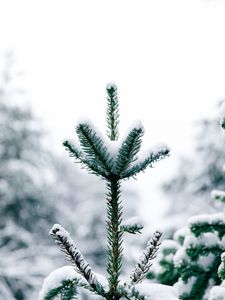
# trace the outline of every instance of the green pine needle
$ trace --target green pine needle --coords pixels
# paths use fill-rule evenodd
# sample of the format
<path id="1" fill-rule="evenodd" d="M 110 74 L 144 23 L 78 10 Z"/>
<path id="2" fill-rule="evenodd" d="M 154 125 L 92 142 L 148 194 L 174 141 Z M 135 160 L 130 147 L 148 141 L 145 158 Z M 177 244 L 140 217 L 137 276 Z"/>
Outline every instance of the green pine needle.
<path id="1" fill-rule="evenodd" d="M 113 168 L 113 162 L 107 149 L 102 139 L 94 130 L 89 124 L 85 123 L 82 123 L 77 126 L 76 130 L 81 146 L 83 150 L 86 155 L 87 161 L 89 161 L 102 169 L 109 174 L 110 173 L 112 168 Z"/>
<path id="2" fill-rule="evenodd" d="M 105 178 L 108 176 L 108 172 L 107 172 L 99 165 L 95 163 L 95 162 L 88 159 L 87 159 L 85 155 L 75 147 L 72 143 L 68 141 L 64 141 L 63 144 L 66 149 L 66 151 L 68 151 L 70 155 L 70 157 L 74 157 L 77 162 L 81 163 L 83 167 L 89 171 L 89 173 L 93 174 L 97 176 L 101 176 Z"/>
<path id="3" fill-rule="evenodd" d="M 72 300 L 76 298 L 77 294 L 78 294 L 77 289 L 78 280 L 76 279 L 74 280 L 63 280 L 58 287 L 56 287 L 50 290 L 46 295 L 43 300 L 53 300 L 57 297 L 60 296 L 61 298 L 61 300 Z"/>
<path id="4" fill-rule="evenodd" d="M 127 137 L 122 144 L 119 150 L 118 156 L 115 165 L 115 173 L 119 175 L 125 171 L 126 171 L 130 164 L 136 160 L 137 158 L 136 156 L 140 149 L 142 140 L 141 139 L 144 133 L 144 129 L 141 127 L 136 127 L 131 130 Z"/>
<path id="5" fill-rule="evenodd" d="M 110 140 L 114 141 L 118 139 L 119 135 L 118 127 L 119 121 L 119 105 L 117 95 L 117 86 L 114 84 L 108 84 L 106 88 L 107 94 L 107 113 L 106 117 L 107 125 L 107 136 L 108 136 Z"/>
<path id="6" fill-rule="evenodd" d="M 163 148 L 165 149 L 160 150 L 157 152 L 151 152 L 147 158 L 142 161 L 131 167 L 127 170 L 121 174 L 122 179 L 123 178 L 127 178 L 134 177 L 139 173 L 145 171 L 146 168 L 149 167 L 153 167 L 153 165 L 154 163 L 163 159 L 168 156 L 169 156 L 170 150 L 167 148 Z"/>

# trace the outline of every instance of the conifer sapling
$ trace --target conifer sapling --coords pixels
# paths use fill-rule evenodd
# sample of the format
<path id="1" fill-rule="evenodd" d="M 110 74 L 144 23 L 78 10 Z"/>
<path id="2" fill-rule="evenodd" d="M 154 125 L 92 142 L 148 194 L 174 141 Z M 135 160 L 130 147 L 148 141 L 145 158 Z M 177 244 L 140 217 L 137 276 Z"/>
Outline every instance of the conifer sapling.
<path id="1" fill-rule="evenodd" d="M 39 300 L 52 300 L 59 296 L 63 300 L 70 300 L 77 295 L 77 289 L 81 287 L 87 290 L 103 297 L 109 300 L 117 300 L 123 297 L 130 299 L 136 299 L 141 300 L 145 297 L 134 287 L 141 282 L 149 270 L 152 260 L 155 256 L 160 244 L 161 233 L 156 231 L 139 260 L 132 273 L 129 282 L 122 283 L 120 276 L 122 265 L 122 237 L 125 232 L 133 234 L 140 232 L 143 227 L 140 221 L 127 222 L 123 223 L 122 215 L 121 190 L 121 182 L 136 176 L 140 171 L 145 171 L 147 167 L 153 167 L 153 164 L 169 155 L 169 150 L 166 146 L 150 152 L 145 158 L 141 159 L 137 156 L 141 147 L 142 137 L 144 133 L 144 129 L 140 124 L 133 127 L 121 143 L 118 143 L 119 133 L 119 105 L 117 95 L 117 86 L 114 84 L 108 84 L 106 88 L 107 96 L 107 113 L 106 117 L 107 125 L 107 136 L 109 141 L 105 140 L 88 121 L 80 123 L 76 126 L 76 132 L 80 143 L 79 147 L 67 140 L 63 144 L 71 157 L 72 157 L 91 173 L 102 178 L 106 182 L 107 194 L 106 192 L 107 215 L 106 227 L 107 231 L 107 280 L 102 280 L 101 276 L 97 275 L 92 269 L 75 244 L 68 233 L 61 225 L 55 224 L 51 229 L 50 234 L 71 262 L 75 271 L 71 276 L 71 267 L 66 267 L 59 269 L 51 274 L 44 282 L 43 287 L 40 293 Z M 116 148 L 112 151 L 112 147 Z"/>

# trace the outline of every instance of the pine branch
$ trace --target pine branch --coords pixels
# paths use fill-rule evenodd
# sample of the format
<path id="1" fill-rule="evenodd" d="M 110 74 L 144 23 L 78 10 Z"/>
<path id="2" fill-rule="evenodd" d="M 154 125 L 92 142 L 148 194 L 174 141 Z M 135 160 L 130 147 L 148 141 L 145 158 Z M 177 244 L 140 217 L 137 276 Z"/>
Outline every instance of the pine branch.
<path id="1" fill-rule="evenodd" d="M 121 269 L 122 261 L 122 233 L 119 229 L 122 219 L 122 207 L 119 200 L 120 194 L 120 185 L 119 181 L 113 179 L 107 183 L 108 194 L 107 195 L 107 243 L 108 241 L 107 249 L 107 271 L 109 275 L 108 282 L 109 280 L 109 295 L 117 295 L 117 289 L 119 281 L 119 277 Z"/>
<path id="2" fill-rule="evenodd" d="M 132 234 L 141 233 L 141 231 L 143 228 L 143 226 L 138 224 L 133 224 L 135 225 L 121 225 L 120 227 L 120 231 L 130 233 Z"/>
<path id="3" fill-rule="evenodd" d="M 125 221 L 124 221 L 120 227 L 120 231 L 125 232 L 131 233 L 132 234 L 141 233 L 141 231 L 143 228 L 144 227 L 141 220 L 137 217 L 133 217 L 129 219 Z"/>
<path id="4" fill-rule="evenodd" d="M 219 238 L 222 239 L 225 234 L 225 223 L 220 220 L 214 220 L 210 223 L 206 221 L 201 221 L 191 224 L 190 225 L 190 229 L 193 234 L 197 237 L 201 236 L 204 233 L 211 232 L 215 232 L 217 233 Z"/>
<path id="5" fill-rule="evenodd" d="M 107 136 L 113 141 L 117 140 L 119 136 L 118 126 L 119 122 L 119 105 L 117 95 L 117 86 L 114 84 L 108 84 L 106 88 L 107 94 L 107 114 L 106 118 L 107 124 Z"/>
<path id="6" fill-rule="evenodd" d="M 60 225 L 59 224 L 55 224 L 52 228 L 50 232 L 50 235 L 55 239 L 56 243 L 60 246 L 61 250 L 65 253 L 67 257 L 72 263 L 75 267 L 76 271 L 82 275 L 87 281 L 90 285 L 98 294 L 103 295 L 105 294 L 104 289 L 97 279 L 93 272 L 81 253 L 76 247 L 68 232 Z"/>
<path id="7" fill-rule="evenodd" d="M 70 142 L 66 140 L 63 142 L 63 146 L 67 149 L 65 150 L 68 151 L 71 157 L 75 157 L 78 161 L 82 162 L 83 156 L 82 152 L 77 149 L 75 145 L 74 145 Z"/>
<path id="8" fill-rule="evenodd" d="M 110 155 L 103 141 L 89 124 L 85 123 L 81 123 L 76 127 L 76 131 L 79 138 L 80 143 L 84 152 L 86 155 L 87 161 L 91 163 L 92 165 L 99 166 L 102 170 L 103 168 L 104 172 L 109 174 L 111 170 L 113 167 L 113 161 L 111 157 L 110 159 Z"/>
<path id="9" fill-rule="evenodd" d="M 144 130 L 142 126 L 138 127 L 136 127 L 131 130 L 127 137 L 122 144 L 119 150 L 118 156 L 115 165 L 115 169 L 114 173 L 118 174 L 119 175 L 123 172 L 129 167 L 131 163 L 135 161 L 137 158 L 136 156 L 140 149 L 142 140 L 141 139 L 144 133 Z"/>
<path id="10" fill-rule="evenodd" d="M 61 296 L 61 300 L 71 300 L 76 299 L 77 294 L 78 294 L 77 290 L 77 286 L 79 282 L 77 279 L 73 279 L 75 280 L 63 280 L 60 284 L 60 285 L 54 288 L 47 292 L 47 294 L 42 297 L 38 299 L 41 300 L 54 300 L 57 296 Z"/>
<path id="11" fill-rule="evenodd" d="M 170 150 L 166 147 L 162 149 L 157 151 L 151 152 L 147 158 L 140 162 L 139 162 L 135 165 L 127 170 L 121 174 L 121 177 L 125 179 L 126 178 L 135 177 L 138 173 L 142 171 L 143 172 L 148 167 L 153 167 L 153 165 L 154 163 L 163 159 L 168 156 L 169 156 Z"/>
<path id="12" fill-rule="evenodd" d="M 72 143 L 68 141 L 64 141 L 63 144 L 66 149 L 66 151 L 68 151 L 70 155 L 70 157 L 74 157 L 77 161 L 78 162 L 82 164 L 89 172 L 98 176 L 100 175 L 105 178 L 106 177 L 108 176 L 108 173 L 99 165 L 92 161 L 88 160 L 84 154 L 76 148 L 76 146 L 72 144 Z"/>
<path id="13" fill-rule="evenodd" d="M 140 259 L 138 263 L 132 273 L 130 277 L 131 279 L 131 284 L 135 284 L 139 283 L 143 280 L 150 268 L 152 264 L 151 262 L 155 257 L 160 245 L 160 243 L 159 241 L 162 235 L 162 233 L 158 231 L 156 231 L 153 237 L 149 242 L 146 249 Z"/>
<path id="14" fill-rule="evenodd" d="M 188 255 L 192 260 L 197 262 L 198 259 L 202 256 L 208 256 L 212 254 L 216 256 L 220 256 L 220 255 L 224 250 L 225 252 L 225 247 L 221 244 L 211 245 L 209 246 L 202 244 L 199 243 L 199 245 L 190 245 L 186 250 L 186 252 Z"/>
<path id="15" fill-rule="evenodd" d="M 127 299 L 132 300 L 130 299 L 137 300 L 145 300 L 146 298 L 145 296 L 141 294 L 138 290 L 135 289 L 135 287 L 127 284 L 122 285 L 124 286 L 119 286 L 118 289 L 119 293 L 124 297 Z"/>

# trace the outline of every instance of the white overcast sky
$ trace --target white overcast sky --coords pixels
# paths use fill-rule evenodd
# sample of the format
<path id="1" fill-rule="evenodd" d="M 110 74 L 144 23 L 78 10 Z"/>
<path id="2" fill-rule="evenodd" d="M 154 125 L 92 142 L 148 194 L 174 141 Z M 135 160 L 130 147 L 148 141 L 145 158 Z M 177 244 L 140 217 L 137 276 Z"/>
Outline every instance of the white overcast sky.
<path id="1" fill-rule="evenodd" d="M 30 104 L 41 118 L 54 136 L 56 150 L 61 149 L 61 140 L 67 137 L 72 137 L 75 124 L 83 116 L 91 118 L 102 130 L 105 124 L 105 109 L 106 105 L 105 86 L 110 80 L 118 84 L 121 112 L 121 132 L 123 133 L 133 120 L 140 119 L 143 123 L 146 131 L 144 146 L 152 145 L 160 141 L 168 144 L 172 150 L 171 157 L 139 177 L 139 181 L 132 184 L 141 194 L 143 200 L 142 211 L 145 217 L 159 225 L 158 216 L 165 203 L 157 192 L 155 185 L 165 179 L 167 174 L 172 173 L 179 155 L 191 148 L 192 123 L 200 118 L 215 114 L 215 106 L 218 100 L 225 99 L 225 0 L 219 0 L 109 0 L 66 0 L 62 1 L 54 0 L 24 1 L 0 0 L 0 55 L 10 48 L 16 53 L 17 61 L 26 74 L 26 89 L 30 97 Z"/>

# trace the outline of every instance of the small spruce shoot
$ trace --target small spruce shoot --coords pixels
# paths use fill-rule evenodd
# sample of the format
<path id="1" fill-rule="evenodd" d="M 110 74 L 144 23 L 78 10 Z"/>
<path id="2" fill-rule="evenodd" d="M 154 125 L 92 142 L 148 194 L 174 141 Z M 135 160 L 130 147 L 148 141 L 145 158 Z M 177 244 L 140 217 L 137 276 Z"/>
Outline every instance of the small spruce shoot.
<path id="1" fill-rule="evenodd" d="M 107 234 L 107 285 L 93 271 L 86 260 L 78 249 L 68 233 L 61 225 L 55 224 L 51 229 L 50 234 L 72 264 L 76 273 L 74 276 L 68 275 L 59 282 L 50 277 L 45 281 L 38 300 L 52 300 L 59 296 L 63 300 L 71 300 L 76 296 L 79 288 L 83 288 L 108 300 L 118 300 L 121 298 L 143 300 L 144 298 L 134 286 L 141 282 L 149 270 L 151 263 L 155 256 L 160 244 L 161 233 L 156 231 L 139 260 L 132 273 L 129 282 L 122 283 L 120 278 L 122 265 L 122 237 L 125 232 L 133 234 L 139 233 L 143 226 L 139 223 L 127 224 L 122 222 L 121 181 L 135 177 L 140 171 L 145 171 L 147 167 L 153 167 L 153 164 L 169 155 L 169 150 L 166 146 L 161 149 L 152 151 L 143 159 L 138 158 L 144 131 L 143 127 L 139 125 L 133 127 L 117 149 L 116 155 L 111 153 L 106 141 L 103 138 L 87 121 L 76 125 L 76 132 L 80 143 L 80 147 L 66 140 L 63 144 L 69 154 L 73 158 L 91 173 L 103 179 L 106 183 L 107 193 L 106 192 L 107 216 L 106 224 Z M 107 96 L 107 112 L 106 116 L 107 130 L 107 134 L 110 144 L 118 145 L 119 131 L 118 127 L 119 123 L 119 105 L 117 95 L 117 86 L 114 84 L 108 84 L 106 88 Z"/>

